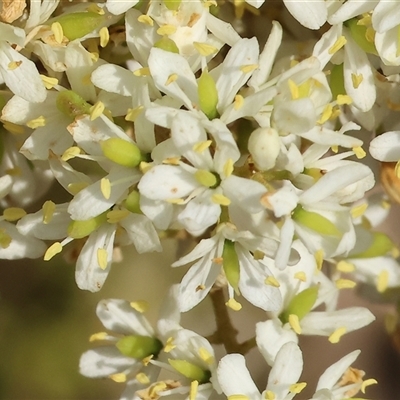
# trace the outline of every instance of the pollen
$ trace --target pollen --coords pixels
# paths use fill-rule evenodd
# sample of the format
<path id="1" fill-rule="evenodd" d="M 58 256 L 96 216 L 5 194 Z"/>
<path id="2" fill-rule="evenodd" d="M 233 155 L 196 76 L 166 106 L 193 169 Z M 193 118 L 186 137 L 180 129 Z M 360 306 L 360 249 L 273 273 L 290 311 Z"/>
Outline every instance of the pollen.
<path id="1" fill-rule="evenodd" d="M 126 382 L 127 377 L 126 374 L 122 373 L 117 373 L 109 376 L 110 379 L 117 383 L 122 383 Z"/>
<path id="2" fill-rule="evenodd" d="M 138 22 L 151 26 L 155 25 L 153 20 L 150 16 L 146 15 L 141 15 L 137 18 Z"/>
<path id="3" fill-rule="evenodd" d="M 272 276 L 268 276 L 264 281 L 265 284 L 268 285 L 275 287 L 280 287 L 280 284 L 276 278 Z"/>
<path id="4" fill-rule="evenodd" d="M 40 74 L 40 76 L 47 90 L 48 88 L 49 90 L 55 87 L 58 83 L 58 79 L 50 77 L 49 77 L 45 75 Z"/>
<path id="5" fill-rule="evenodd" d="M 221 194 L 217 194 L 217 193 L 212 195 L 211 200 L 215 203 L 224 206 L 229 206 L 231 202 L 230 199 L 225 196 Z"/>
<path id="6" fill-rule="evenodd" d="M 133 109 L 128 109 L 127 116 L 126 114 L 125 120 L 133 122 L 135 122 L 135 121 L 139 115 L 143 113 L 144 108 L 143 106 L 139 106 Z"/>
<path id="7" fill-rule="evenodd" d="M 351 263 L 344 260 L 342 260 L 337 263 L 336 268 L 339 272 L 348 273 L 354 272 L 355 268 L 354 264 Z"/>
<path id="8" fill-rule="evenodd" d="M 111 194 L 111 184 L 108 178 L 102 178 L 100 182 L 100 188 L 102 195 L 103 193 L 104 198 L 108 200 L 110 198 Z"/>
<path id="9" fill-rule="evenodd" d="M 216 53 L 218 52 L 218 48 L 215 47 L 206 43 L 198 42 L 193 42 L 193 45 L 199 54 L 206 57 Z"/>
<path id="10" fill-rule="evenodd" d="M 176 26 L 168 24 L 166 24 L 162 26 L 157 30 L 157 34 L 162 35 L 160 36 L 168 35 L 166 36 L 171 35 L 175 33 L 177 29 Z"/>
<path id="11" fill-rule="evenodd" d="M 339 342 L 341 338 L 347 331 L 346 327 L 340 327 L 334 331 L 329 337 L 328 339 L 330 343 L 335 344 Z"/>
<path id="12" fill-rule="evenodd" d="M 202 153 L 207 149 L 209 148 L 212 143 L 212 140 L 207 140 L 205 141 L 201 141 L 193 145 L 193 151 L 197 152 L 198 153 Z"/>
<path id="13" fill-rule="evenodd" d="M 243 105 L 244 104 L 244 100 L 243 96 L 242 96 L 238 94 L 238 95 L 235 96 L 234 103 L 234 108 L 235 110 L 239 110 Z"/>
<path id="14" fill-rule="evenodd" d="M 130 306 L 135 310 L 140 313 L 143 313 L 148 310 L 149 306 L 149 303 L 143 300 L 139 301 L 130 302 Z"/>
<path id="15" fill-rule="evenodd" d="M 107 27 L 102 27 L 99 32 L 100 41 L 100 45 L 102 48 L 106 47 L 109 41 L 110 37 L 109 32 Z"/>
<path id="16" fill-rule="evenodd" d="M 298 316 L 294 314 L 290 314 L 288 320 L 289 324 L 293 330 L 296 334 L 301 334 L 302 330 L 300 324 L 299 318 Z"/>
<path id="17" fill-rule="evenodd" d="M 50 223 L 53 218 L 55 210 L 56 207 L 54 202 L 50 200 L 48 200 L 43 204 L 42 209 L 43 216 L 42 219 L 43 223 L 46 224 Z"/>
<path id="18" fill-rule="evenodd" d="M 338 289 L 350 289 L 355 287 L 357 283 L 349 279 L 339 279 L 335 281 L 335 284 Z"/>
<path id="19" fill-rule="evenodd" d="M 178 79 L 178 75 L 175 73 L 174 73 L 170 75 L 169 76 L 166 82 L 165 83 L 166 87 L 167 86 L 174 82 Z"/>
<path id="20" fill-rule="evenodd" d="M 389 276 L 389 272 L 386 270 L 382 270 L 379 275 L 378 278 L 376 287 L 378 292 L 381 293 L 385 292 L 388 286 Z"/>
<path id="21" fill-rule="evenodd" d="M 347 42 L 346 38 L 344 36 L 340 36 L 336 41 L 331 47 L 328 51 L 329 54 L 334 54 L 342 48 Z"/>
<path id="22" fill-rule="evenodd" d="M 59 44 L 61 44 L 63 40 L 64 35 L 63 33 L 63 29 L 60 23 L 58 22 L 54 22 L 51 26 L 51 31 L 53 32 L 55 41 Z"/>
<path id="23" fill-rule="evenodd" d="M 60 242 L 55 242 L 48 248 L 44 256 L 44 261 L 48 261 L 52 258 L 57 254 L 61 252 L 63 247 L 62 246 Z"/>
<path id="24" fill-rule="evenodd" d="M 351 76 L 353 86 L 356 90 L 359 87 L 363 80 L 363 75 L 361 74 L 356 74 L 352 73 Z"/>
<path id="25" fill-rule="evenodd" d="M 300 382 L 298 383 L 297 383 L 290 385 L 289 390 L 290 393 L 299 394 L 307 385 L 307 383 L 305 382 Z"/>
<path id="26" fill-rule="evenodd" d="M 98 248 L 97 251 L 97 262 L 99 267 L 103 270 L 104 270 L 107 268 L 108 260 L 108 253 L 106 249 L 102 248 Z"/>
<path id="27" fill-rule="evenodd" d="M 40 127 L 42 127 L 46 125 L 46 120 L 44 116 L 38 116 L 40 117 L 31 120 L 26 123 L 27 126 L 32 129 L 36 129 Z"/>
<path id="28" fill-rule="evenodd" d="M 105 109 L 105 106 L 103 102 L 99 101 L 98 101 L 91 107 L 90 112 L 90 120 L 92 121 L 98 118 L 102 114 Z"/>
<path id="29" fill-rule="evenodd" d="M 240 311 L 242 309 L 242 305 L 233 298 L 231 298 L 224 304 L 228 307 L 234 311 Z"/>
<path id="30" fill-rule="evenodd" d="M 102 341 L 106 339 L 109 335 L 105 332 L 97 332 L 99 333 L 92 334 L 89 339 L 89 342 L 100 341 Z"/>
<path id="31" fill-rule="evenodd" d="M 352 149 L 355 154 L 357 158 L 357 159 L 361 159 L 365 157 L 366 155 L 366 153 L 361 146 L 357 146 Z"/>

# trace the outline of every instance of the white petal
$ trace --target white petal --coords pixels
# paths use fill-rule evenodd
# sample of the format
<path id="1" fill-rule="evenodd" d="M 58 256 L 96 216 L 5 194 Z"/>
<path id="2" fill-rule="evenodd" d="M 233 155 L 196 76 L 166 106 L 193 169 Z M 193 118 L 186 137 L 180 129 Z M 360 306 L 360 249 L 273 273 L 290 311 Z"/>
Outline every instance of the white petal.
<path id="1" fill-rule="evenodd" d="M 393 28 L 398 27 L 399 23 L 400 13 L 400 6 L 397 2 L 387 1 L 379 1 L 379 2 L 375 0 L 374 3 L 378 3 L 377 4 L 372 15 L 372 25 L 375 30 L 380 33 L 390 30 Z"/>
<path id="2" fill-rule="evenodd" d="M 400 158 L 400 131 L 390 131 L 378 136 L 371 141 L 369 150 L 372 156 L 376 159 L 380 161 L 387 162 L 397 162 Z"/>
<path id="3" fill-rule="evenodd" d="M 234 29 L 231 24 L 227 23 L 216 17 L 210 13 L 207 13 L 207 27 L 211 33 L 213 33 L 218 39 L 232 47 L 236 43 L 241 39 L 240 35 Z"/>
<path id="4" fill-rule="evenodd" d="M 106 5 L 107 8 L 109 12 L 115 15 L 119 15 L 124 13 L 136 5 L 139 1 L 140 0 L 107 0 Z"/>
<path id="5" fill-rule="evenodd" d="M 152 221 L 157 229 L 163 230 L 167 229 L 170 225 L 173 217 L 173 213 L 174 209 L 172 204 L 159 200 L 152 200 L 141 194 L 140 199 L 140 208 L 143 213 Z"/>
<path id="6" fill-rule="evenodd" d="M 365 1 L 353 0 L 349 0 L 342 4 L 340 8 L 327 19 L 331 25 L 339 24 L 350 19 L 354 17 L 359 16 L 372 10 L 373 10 L 377 3 L 382 3 L 378 0 L 371 0 Z M 375 10 L 373 14 L 375 16 Z"/>
<path id="7" fill-rule="evenodd" d="M 293 16 L 296 19 L 305 27 L 311 29 L 318 29 L 326 22 L 327 16 L 327 10 L 326 5 L 324 0 L 315 0 L 311 2 L 306 0 L 284 0 L 284 4 L 288 10 Z"/>
<path id="8" fill-rule="evenodd" d="M 134 81 L 132 73 L 128 70 L 119 66 L 112 64 L 107 63 L 97 68 L 91 75 L 91 80 L 93 84 L 102 89 L 108 92 L 117 93 L 123 96 L 132 96 L 132 86 Z"/>

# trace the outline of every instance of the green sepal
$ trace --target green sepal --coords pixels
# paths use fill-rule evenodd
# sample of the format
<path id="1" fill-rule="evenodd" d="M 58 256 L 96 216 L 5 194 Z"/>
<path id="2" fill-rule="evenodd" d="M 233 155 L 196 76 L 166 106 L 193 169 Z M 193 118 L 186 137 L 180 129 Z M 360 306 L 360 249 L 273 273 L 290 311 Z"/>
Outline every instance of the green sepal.
<path id="1" fill-rule="evenodd" d="M 133 335 L 122 337 L 116 344 L 116 346 L 121 353 L 126 356 L 137 359 L 143 359 L 151 355 L 157 356 L 163 347 L 162 342 L 155 338 L 147 336 Z"/>
<path id="2" fill-rule="evenodd" d="M 50 22 L 59 22 L 63 30 L 63 35 L 71 41 L 83 37 L 96 29 L 100 28 L 106 21 L 106 16 L 98 14 L 94 12 L 77 12 L 59 16 Z"/>
<path id="3" fill-rule="evenodd" d="M 204 69 L 198 81 L 198 92 L 199 104 L 200 108 L 208 118 L 210 121 L 218 116 L 217 106 L 218 102 L 218 93 L 215 82 L 211 75 L 209 74 L 207 69 Z"/>
<path id="4" fill-rule="evenodd" d="M 137 190 L 133 190 L 127 197 L 124 202 L 124 205 L 126 209 L 133 213 L 139 214 L 143 214 L 140 208 L 140 194 Z"/>
<path id="5" fill-rule="evenodd" d="M 177 54 L 179 54 L 179 49 L 174 41 L 166 36 L 165 36 L 161 38 L 161 39 L 154 43 L 154 47 L 162 49 L 162 50 Z"/>
<path id="6" fill-rule="evenodd" d="M 80 95 L 71 90 L 65 90 L 58 93 L 56 100 L 56 106 L 59 111 L 68 116 L 74 119 L 79 116 L 90 113 L 91 105 L 84 100 Z"/>
<path id="7" fill-rule="evenodd" d="M 333 223 L 326 218 L 319 214 L 314 212 L 304 210 L 299 204 L 293 212 L 292 217 L 293 220 L 314 231 L 322 235 L 325 235 L 337 237 L 341 237 L 342 234 Z"/>
<path id="8" fill-rule="evenodd" d="M 330 88 L 332 92 L 332 96 L 335 100 L 336 99 L 338 95 L 345 95 L 347 94 L 345 89 L 344 82 L 343 63 L 338 65 L 334 65 L 331 70 L 329 84 Z"/>
<path id="9" fill-rule="evenodd" d="M 209 382 L 211 376 L 211 372 L 207 370 L 204 370 L 198 366 L 189 362 L 185 360 L 177 360 L 169 359 L 168 361 L 171 366 L 177 371 L 184 376 L 193 381 L 195 380 L 199 382 L 199 384 L 203 384 Z"/>
<path id="10" fill-rule="evenodd" d="M 367 28 L 365 25 L 358 25 L 358 18 L 353 18 L 345 22 L 345 24 L 350 30 L 352 37 L 357 44 L 361 49 L 367 53 L 378 55 L 375 45 L 371 42 L 367 40 L 366 36 Z"/>
<path id="11" fill-rule="evenodd" d="M 227 279 L 229 283 L 234 289 L 237 293 L 239 291 L 238 287 L 240 276 L 240 266 L 237 254 L 235 248 L 235 243 L 227 239 L 225 239 L 222 255 L 223 261 L 223 268 Z"/>
<path id="12" fill-rule="evenodd" d="M 69 225 L 67 230 L 68 236 L 69 236 L 75 239 L 80 239 L 85 237 L 89 235 L 98 228 L 104 223 L 106 222 L 107 218 L 107 213 L 105 212 L 95 217 L 87 220 L 73 220 Z"/>
<path id="13" fill-rule="evenodd" d="M 287 323 L 289 320 L 289 316 L 293 314 L 297 316 L 300 320 L 308 314 L 311 310 L 315 303 L 317 299 L 319 287 L 317 286 L 313 286 L 306 289 L 294 296 L 284 311 L 280 314 L 279 318 L 283 324 Z"/>
<path id="14" fill-rule="evenodd" d="M 369 258 L 383 256 L 387 254 L 393 250 L 395 246 L 391 239 L 385 234 L 381 232 L 372 232 L 373 240 L 371 246 L 363 252 L 356 254 L 352 254 L 348 257 L 355 258 Z"/>
<path id="15" fill-rule="evenodd" d="M 181 2 L 181 0 L 163 0 L 164 4 L 169 10 L 173 11 L 177 11 L 179 9 Z"/>
<path id="16" fill-rule="evenodd" d="M 110 160 L 118 164 L 129 168 L 133 168 L 139 165 L 142 159 L 140 149 L 133 143 L 120 138 L 111 138 L 100 142 L 100 143 L 104 156 Z"/>

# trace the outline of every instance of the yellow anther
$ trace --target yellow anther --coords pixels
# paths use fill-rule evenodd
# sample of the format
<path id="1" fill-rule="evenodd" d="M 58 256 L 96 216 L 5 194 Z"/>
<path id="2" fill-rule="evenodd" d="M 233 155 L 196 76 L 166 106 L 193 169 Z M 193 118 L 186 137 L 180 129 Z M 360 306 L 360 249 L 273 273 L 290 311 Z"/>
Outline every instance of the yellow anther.
<path id="1" fill-rule="evenodd" d="M 190 385 L 189 400 L 196 400 L 198 389 L 199 383 L 197 380 L 193 380 Z"/>
<path id="2" fill-rule="evenodd" d="M 339 342 L 342 336 L 346 333 L 347 329 L 344 327 L 339 327 L 330 335 L 328 339 L 330 343 L 335 344 Z"/>
<path id="3" fill-rule="evenodd" d="M 104 9 L 98 6 L 97 4 L 91 3 L 86 9 L 87 11 L 95 13 L 100 15 L 104 15 L 105 13 Z"/>
<path id="4" fill-rule="evenodd" d="M 161 381 L 156 383 L 151 387 L 149 391 L 150 399 L 156 399 L 159 397 L 158 394 L 161 391 L 165 390 L 167 387 L 166 383 Z"/>
<path id="5" fill-rule="evenodd" d="M 272 276 L 268 276 L 264 281 L 265 284 L 275 287 L 280 287 L 280 284 L 276 278 Z"/>
<path id="6" fill-rule="evenodd" d="M 233 298 L 230 298 L 225 304 L 226 306 L 235 311 L 240 311 L 242 309 L 242 305 Z"/>
<path id="7" fill-rule="evenodd" d="M 143 365 L 146 366 L 149 364 L 153 357 L 153 354 L 149 355 L 149 356 L 144 358 L 141 360 Z"/>
<path id="8" fill-rule="evenodd" d="M 99 266 L 102 270 L 105 270 L 107 268 L 108 262 L 108 253 L 106 249 L 102 248 L 98 248 L 97 251 L 97 262 Z"/>
<path id="9" fill-rule="evenodd" d="M 385 292 L 388 286 L 389 276 L 389 272 L 386 270 L 382 270 L 379 275 L 378 277 L 377 284 L 377 290 L 380 294 L 381 293 Z"/>
<path id="10" fill-rule="evenodd" d="M 338 96 L 337 94 L 336 103 L 339 105 L 347 105 L 352 104 L 353 100 L 352 99 L 349 95 L 345 95 L 339 94 Z"/>
<path id="11" fill-rule="evenodd" d="M 92 52 L 90 52 L 89 55 L 92 61 L 95 63 L 98 61 L 99 57 L 99 53 L 94 51 Z"/>
<path id="12" fill-rule="evenodd" d="M 174 349 L 177 346 L 173 344 L 174 340 L 173 337 L 169 337 L 166 342 L 166 344 L 163 350 L 164 350 L 164 352 L 168 353 Z"/>
<path id="13" fill-rule="evenodd" d="M 376 379 L 371 378 L 369 379 L 368 379 L 364 381 L 363 382 L 361 388 L 361 392 L 365 394 L 365 391 L 366 387 L 373 385 L 378 383 Z"/>
<path id="14" fill-rule="evenodd" d="M 232 159 L 230 157 L 226 162 L 223 168 L 223 172 L 225 176 L 225 177 L 229 177 L 233 172 L 234 168 L 234 163 Z"/>
<path id="15" fill-rule="evenodd" d="M 18 68 L 22 63 L 22 61 L 12 61 L 7 65 L 9 66 L 7 66 L 9 70 L 14 70 Z"/>
<path id="16" fill-rule="evenodd" d="M 344 36 L 340 36 L 336 41 L 331 47 L 328 51 L 328 52 L 330 55 L 334 54 L 342 48 L 347 42 L 346 38 Z"/>
<path id="17" fill-rule="evenodd" d="M 349 279 L 339 279 L 335 281 L 335 284 L 338 289 L 350 289 L 355 287 L 357 283 Z"/>
<path id="18" fill-rule="evenodd" d="M 127 116 L 126 114 L 125 120 L 129 121 L 134 122 L 141 113 L 143 112 L 144 108 L 143 106 L 139 106 L 133 109 L 128 109 Z"/>
<path id="19" fill-rule="evenodd" d="M 169 158 L 165 159 L 161 162 L 164 164 L 169 165 L 179 165 L 180 163 L 180 157 L 171 157 Z"/>
<path id="20" fill-rule="evenodd" d="M 322 268 L 323 263 L 324 259 L 324 253 L 322 249 L 321 249 L 314 253 L 314 257 L 316 261 L 318 271 L 319 270 L 323 269 Z"/>
<path id="21" fill-rule="evenodd" d="M 20 167 L 16 167 L 12 168 L 8 168 L 5 170 L 5 174 L 7 174 L 11 176 L 20 176 L 22 175 L 22 171 Z"/>
<path id="22" fill-rule="evenodd" d="M 276 400 L 276 396 L 275 393 L 269 390 L 267 390 L 264 395 L 265 399 L 266 400 Z"/>
<path id="23" fill-rule="evenodd" d="M 91 107 L 90 112 L 90 120 L 92 121 L 98 118 L 102 114 L 105 109 L 104 103 L 100 101 L 98 101 Z"/>
<path id="24" fill-rule="evenodd" d="M 51 31 L 53 32 L 55 41 L 59 44 L 61 44 L 64 38 L 63 29 L 60 23 L 58 22 L 54 22 L 51 26 Z"/>
<path id="25" fill-rule="evenodd" d="M 105 199 L 109 200 L 111 193 L 111 184 L 108 178 L 102 178 L 100 182 L 100 189 Z"/>
<path id="26" fill-rule="evenodd" d="M 167 24 L 162 26 L 157 30 L 157 34 L 162 35 L 160 36 L 168 35 L 166 36 L 171 35 L 175 33 L 177 29 L 176 26 Z"/>
<path id="27" fill-rule="evenodd" d="M 25 131 L 23 126 L 21 125 L 19 125 L 6 121 L 2 123 L 4 128 L 5 129 L 11 133 L 16 135 L 23 134 Z"/>
<path id="28" fill-rule="evenodd" d="M 288 320 L 289 324 L 293 330 L 296 334 L 301 334 L 302 330 L 300 324 L 300 322 L 298 316 L 294 314 L 290 314 Z"/>
<path id="29" fill-rule="evenodd" d="M 212 143 L 212 140 L 205 140 L 207 141 L 202 141 L 197 143 L 194 145 L 193 146 L 193 151 L 197 152 L 198 153 L 202 153 L 207 149 L 209 148 Z"/>
<path id="30" fill-rule="evenodd" d="M 251 400 L 248 396 L 241 394 L 233 394 L 235 395 L 231 395 L 227 397 L 227 400 Z"/>
<path id="31" fill-rule="evenodd" d="M 290 385 L 289 390 L 290 393 L 294 393 L 297 394 L 301 392 L 307 385 L 307 383 L 305 382 L 300 382 L 298 383 L 297 383 Z"/>
<path id="32" fill-rule="evenodd" d="M 79 147 L 75 146 L 73 146 L 64 151 L 63 155 L 61 157 L 62 160 L 65 161 L 72 159 L 81 154 L 81 150 Z"/>
<path id="33" fill-rule="evenodd" d="M 0 229 L 0 247 L 3 248 L 8 248 L 11 243 L 12 239 L 10 235 L 8 234 L 7 233 L 5 229 L 1 228 Z"/>
<path id="34" fill-rule="evenodd" d="M 209 56 L 218 52 L 218 48 L 215 47 L 206 43 L 198 42 L 193 42 L 193 45 L 196 50 L 197 50 L 199 54 L 206 57 Z"/>
<path id="35" fill-rule="evenodd" d="M 49 77 L 45 75 L 40 74 L 40 76 L 46 88 L 47 89 L 51 89 L 58 84 L 58 79 L 50 77 Z"/>
<path id="36" fill-rule="evenodd" d="M 303 282 L 306 282 L 307 278 L 305 272 L 301 271 L 294 273 L 294 278 L 299 280 Z"/>
<path id="37" fill-rule="evenodd" d="M 44 224 L 48 224 L 52 220 L 56 207 L 55 203 L 53 201 L 49 200 L 45 202 L 42 207 L 42 211 L 43 215 L 42 220 Z"/>
<path id="38" fill-rule="evenodd" d="M 355 268 L 354 264 L 344 260 L 342 260 L 337 263 L 336 268 L 339 272 L 348 273 L 354 272 Z"/>
<path id="39" fill-rule="evenodd" d="M 258 68 L 258 64 L 250 64 L 246 65 L 242 65 L 240 68 L 241 71 L 246 74 L 252 72 Z"/>
<path id="40" fill-rule="evenodd" d="M 328 104 L 324 109 L 322 114 L 320 118 L 317 122 L 317 123 L 321 125 L 323 124 L 330 119 L 331 116 L 333 111 L 333 106 L 330 104 Z"/>
<path id="41" fill-rule="evenodd" d="M 292 80 L 290 78 L 288 81 L 289 91 L 290 89 L 292 99 L 295 100 L 299 98 L 299 89 L 298 85 Z"/>
<path id="42" fill-rule="evenodd" d="M 72 183 L 68 184 L 68 190 L 71 194 L 75 195 L 79 193 L 82 190 L 89 186 L 89 183 L 85 182 L 78 182 L 76 183 Z"/>
<path id="43" fill-rule="evenodd" d="M 62 251 L 62 246 L 60 242 L 55 242 L 48 248 L 44 256 L 44 261 L 47 261 L 54 257 L 54 256 Z"/>
<path id="44" fill-rule="evenodd" d="M 107 27 L 102 27 L 99 32 L 100 41 L 100 45 L 102 48 L 106 47 L 109 41 L 110 37 L 109 32 Z"/>
<path id="45" fill-rule="evenodd" d="M 140 371 L 135 377 L 140 384 L 146 385 L 150 384 L 150 380 L 149 378 L 145 373 L 141 372 Z"/>
<path id="46" fill-rule="evenodd" d="M 356 74 L 352 73 L 351 75 L 352 83 L 354 88 L 357 89 L 362 82 L 363 80 L 363 75 L 361 74 Z"/>
<path id="47" fill-rule="evenodd" d="M 135 310 L 140 313 L 144 313 L 149 307 L 149 303 L 143 300 L 139 301 L 130 302 L 130 306 Z"/>
<path id="48" fill-rule="evenodd" d="M 107 222 L 110 223 L 118 223 L 129 215 L 130 215 L 130 212 L 128 210 L 124 209 L 120 210 L 117 209 L 113 210 L 112 210 L 107 213 Z"/>
<path id="49" fill-rule="evenodd" d="M 151 26 L 155 25 L 153 20 L 150 16 L 143 14 L 137 18 L 138 22 Z"/>
<path id="50" fill-rule="evenodd" d="M 126 374 L 122 373 L 117 373 L 109 376 L 109 378 L 115 382 L 119 383 L 123 383 L 126 382 L 127 377 Z"/>
<path id="51" fill-rule="evenodd" d="M 333 153 L 338 153 L 338 146 L 337 145 L 333 145 L 332 147 L 331 145 L 331 149 Z"/>
<path id="52" fill-rule="evenodd" d="M 208 364 L 211 365 L 215 362 L 214 358 L 210 352 L 206 349 L 202 347 L 199 350 L 199 355 L 202 360 Z"/>
<path id="53" fill-rule="evenodd" d="M 36 118 L 31 120 L 26 123 L 27 126 L 32 129 L 36 129 L 40 127 L 42 127 L 46 125 L 46 120 L 44 116 L 40 116 Z"/>
<path id="54" fill-rule="evenodd" d="M 185 202 L 185 200 L 181 198 L 172 198 L 170 199 L 166 199 L 165 201 L 171 204 L 175 204 L 179 205 L 180 204 L 184 204 Z"/>
<path id="55" fill-rule="evenodd" d="M 106 339 L 109 335 L 105 332 L 97 332 L 99 333 L 92 334 L 89 339 L 90 342 L 98 341 L 102 341 Z"/>
<path id="56" fill-rule="evenodd" d="M 221 194 L 213 194 L 211 198 L 212 201 L 217 204 L 224 206 L 229 206 L 231 202 L 230 199 L 225 196 Z"/>
<path id="57" fill-rule="evenodd" d="M 142 67 L 144 68 L 140 68 L 134 71 L 133 72 L 134 75 L 140 77 L 146 76 L 150 76 L 150 69 L 147 67 Z"/>
<path id="58" fill-rule="evenodd" d="M 178 75 L 175 73 L 174 73 L 170 75 L 165 83 L 165 86 L 167 86 L 173 82 L 174 82 L 178 79 Z"/>
<path id="59" fill-rule="evenodd" d="M 366 153 L 361 146 L 357 146 L 352 149 L 355 154 L 357 158 L 357 159 L 361 159 L 365 157 L 366 155 Z"/>
<path id="60" fill-rule="evenodd" d="M 238 95 L 235 96 L 234 103 L 234 108 L 235 110 L 239 110 L 243 105 L 244 104 L 244 100 L 243 96 L 242 96 L 238 94 Z"/>
<path id="61" fill-rule="evenodd" d="M 26 215 L 26 211 L 24 209 L 16 207 L 9 207 L 11 208 L 6 208 L 3 213 L 3 216 L 5 220 L 10 222 L 12 221 L 16 221 L 25 216 Z"/>
<path id="62" fill-rule="evenodd" d="M 368 205 L 365 201 L 365 203 L 362 203 L 352 208 L 350 212 L 353 219 L 360 217 L 363 215 L 368 207 Z"/>

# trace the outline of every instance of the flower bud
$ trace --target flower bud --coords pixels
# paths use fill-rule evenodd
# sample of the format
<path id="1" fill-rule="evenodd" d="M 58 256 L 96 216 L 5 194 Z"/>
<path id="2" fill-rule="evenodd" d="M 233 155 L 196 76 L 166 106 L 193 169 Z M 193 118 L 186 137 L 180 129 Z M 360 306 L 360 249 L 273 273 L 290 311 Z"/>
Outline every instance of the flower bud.
<path id="1" fill-rule="evenodd" d="M 171 366 L 177 371 L 192 381 L 196 380 L 200 384 L 209 382 L 211 375 L 210 371 L 201 369 L 200 367 L 185 360 L 177 360 L 169 359 L 168 361 Z"/>
<path id="2" fill-rule="evenodd" d="M 350 257 L 353 258 L 367 258 L 384 256 L 393 250 L 395 246 L 391 239 L 385 234 L 380 232 L 372 232 L 373 240 L 371 245 L 364 251 L 360 253 L 356 254 L 351 254 Z"/>
<path id="3" fill-rule="evenodd" d="M 359 18 L 354 18 L 345 22 L 345 24 L 350 30 L 352 37 L 359 47 L 367 53 L 378 55 L 377 51 L 373 42 L 369 41 L 367 38 L 367 26 L 358 24 Z"/>
<path id="4" fill-rule="evenodd" d="M 124 207 L 125 205 L 126 209 L 133 213 L 142 214 L 142 212 L 140 208 L 140 194 L 137 190 L 133 190 L 127 197 L 124 202 Z"/>
<path id="5" fill-rule="evenodd" d="M 259 170 L 263 171 L 268 170 L 274 167 L 275 163 L 280 151 L 280 143 L 281 143 L 279 135 L 275 129 L 271 128 L 259 128 L 251 133 L 248 143 L 248 149 L 253 159 L 254 163 Z"/>
<path id="6" fill-rule="evenodd" d="M 81 221 L 79 220 L 75 220 L 70 223 L 67 231 L 69 236 L 75 239 L 80 239 L 85 237 L 89 235 L 98 228 L 105 222 L 107 218 L 106 213 L 103 213 L 91 219 Z"/>
<path id="7" fill-rule="evenodd" d="M 223 259 L 223 268 L 227 279 L 229 283 L 234 289 L 238 293 L 238 287 L 240 275 L 240 266 L 237 254 L 235 248 L 235 244 L 231 241 L 226 239 L 224 243 L 223 251 L 222 255 Z"/>
<path id="8" fill-rule="evenodd" d="M 161 39 L 154 43 L 154 47 L 159 48 L 165 51 L 167 51 L 173 53 L 179 54 L 179 49 L 174 41 L 166 36 L 163 36 Z"/>
<path id="9" fill-rule="evenodd" d="M 152 337 L 147 336 L 133 335 L 122 337 L 116 344 L 116 346 L 121 353 L 126 356 L 138 359 L 143 359 L 151 355 L 157 356 L 161 350 L 163 346 L 161 342 L 157 339 Z"/>
<path id="10" fill-rule="evenodd" d="M 111 138 L 99 143 L 105 156 L 110 160 L 118 164 L 129 168 L 133 168 L 139 165 L 142 159 L 141 157 L 141 153 L 138 147 L 133 143 L 120 138 Z"/>
<path id="11" fill-rule="evenodd" d="M 164 4 L 169 10 L 174 11 L 178 10 L 181 3 L 181 0 L 163 0 Z"/>
<path id="12" fill-rule="evenodd" d="M 211 75 L 209 74 L 206 68 L 198 80 L 198 90 L 199 104 L 200 108 L 208 118 L 210 121 L 218 116 L 217 106 L 218 102 L 218 93 L 215 82 Z"/>

